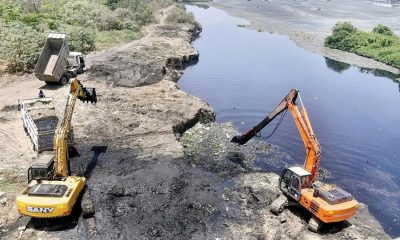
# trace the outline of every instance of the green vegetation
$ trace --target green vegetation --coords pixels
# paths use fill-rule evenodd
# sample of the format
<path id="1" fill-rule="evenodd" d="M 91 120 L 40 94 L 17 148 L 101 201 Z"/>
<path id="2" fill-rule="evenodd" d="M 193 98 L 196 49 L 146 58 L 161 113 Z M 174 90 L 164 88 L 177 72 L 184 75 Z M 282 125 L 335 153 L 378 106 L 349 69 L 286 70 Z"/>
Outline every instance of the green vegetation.
<path id="1" fill-rule="evenodd" d="M 328 36 L 325 40 L 325 46 L 332 48 L 350 52 L 363 56 L 368 57 L 395 67 L 400 68 L 400 38 L 394 34 L 391 29 L 383 25 L 379 25 L 374 28 L 372 32 L 367 32 L 361 31 L 356 28 L 349 22 L 345 22 L 341 23 L 338 23 L 334 26 L 332 35 Z"/>
<path id="2" fill-rule="evenodd" d="M 99 50 L 103 50 L 115 45 L 123 43 L 132 42 L 130 41 L 136 40 L 142 37 L 142 33 L 137 31 L 125 29 L 125 30 L 104 31 L 98 32 L 96 42 L 96 49 Z"/>
<path id="3" fill-rule="evenodd" d="M 166 19 L 167 22 L 172 23 L 178 23 L 176 24 L 185 23 L 189 23 L 194 25 L 198 27 L 200 27 L 198 23 L 195 19 L 193 15 L 194 14 L 188 13 L 184 10 L 186 9 L 180 8 L 174 8 L 169 14 Z"/>
<path id="4" fill-rule="evenodd" d="M 103 49 L 110 46 L 139 38 L 141 29 L 145 25 L 155 20 L 154 14 L 156 10 L 172 4 L 174 0 L 51 0 L 44 0 L 40 1 L 32 0 L 0 0 L 0 59 L 7 61 L 9 65 L 9 69 L 15 71 L 21 71 L 33 68 L 37 60 L 46 37 L 49 32 L 63 32 L 68 34 L 70 50 L 87 53 L 97 49 Z"/>

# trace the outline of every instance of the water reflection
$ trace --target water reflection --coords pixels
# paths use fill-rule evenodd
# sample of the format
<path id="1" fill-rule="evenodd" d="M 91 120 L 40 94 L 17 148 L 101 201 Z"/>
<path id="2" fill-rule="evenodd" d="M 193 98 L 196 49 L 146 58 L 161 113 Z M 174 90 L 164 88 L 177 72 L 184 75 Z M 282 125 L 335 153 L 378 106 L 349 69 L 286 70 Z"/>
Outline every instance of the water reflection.
<path id="1" fill-rule="evenodd" d="M 346 63 L 340 62 L 330 58 L 326 57 L 325 58 L 326 66 L 336 72 L 341 73 L 346 70 L 350 68 L 351 66 L 351 65 Z"/>
<path id="2" fill-rule="evenodd" d="M 387 71 L 378 69 L 374 69 L 361 67 L 357 67 L 359 71 L 359 72 L 364 73 L 371 74 L 376 77 L 382 77 L 390 79 L 399 86 L 399 92 L 400 90 L 400 75 Z M 341 73 L 346 70 L 348 70 L 351 66 L 352 65 L 346 63 L 340 62 L 330 58 L 326 57 L 325 58 L 325 62 L 327 67 L 332 70 L 336 72 Z"/>

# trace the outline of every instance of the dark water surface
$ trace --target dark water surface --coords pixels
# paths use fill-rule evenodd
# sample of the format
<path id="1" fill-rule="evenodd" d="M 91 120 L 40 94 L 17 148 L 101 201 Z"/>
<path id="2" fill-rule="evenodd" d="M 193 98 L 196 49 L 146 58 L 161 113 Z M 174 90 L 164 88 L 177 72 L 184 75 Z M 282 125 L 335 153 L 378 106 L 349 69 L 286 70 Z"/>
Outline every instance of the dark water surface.
<path id="1" fill-rule="evenodd" d="M 244 131 L 256 124 L 278 105 L 291 88 L 300 89 L 304 103 L 307 108 L 311 122 L 322 147 L 321 166 L 332 174 L 328 181 L 338 185 L 350 192 L 360 201 L 366 203 L 372 213 L 381 223 L 391 236 L 400 236 L 400 98 L 399 83 L 394 80 L 399 77 L 387 72 L 359 68 L 325 58 L 320 55 L 308 52 L 298 46 L 287 37 L 238 27 L 237 24 L 246 24 L 245 20 L 232 17 L 220 10 L 211 7 L 206 9 L 187 5 L 188 10 L 192 12 L 204 28 L 200 38 L 194 42 L 194 47 L 200 51 L 200 60 L 198 64 L 187 69 L 179 83 L 182 90 L 206 100 L 217 112 L 217 122 L 233 122 L 238 129 Z M 291 158 L 285 159 L 274 168 L 260 160 L 258 164 L 265 169 L 279 172 L 278 168 L 288 164 L 303 164 L 305 156 L 304 147 L 291 116 L 287 114 L 281 126 L 268 142 L 280 147 L 282 151 L 289 154 Z M 263 131 L 263 135 L 268 135 L 276 125 L 274 121 Z"/>

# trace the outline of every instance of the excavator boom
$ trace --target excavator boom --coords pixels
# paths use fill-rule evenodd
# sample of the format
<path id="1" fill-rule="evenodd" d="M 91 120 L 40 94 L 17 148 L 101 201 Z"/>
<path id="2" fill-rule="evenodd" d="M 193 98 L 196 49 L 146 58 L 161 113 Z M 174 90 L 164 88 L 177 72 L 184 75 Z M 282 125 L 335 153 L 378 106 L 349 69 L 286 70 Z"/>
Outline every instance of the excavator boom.
<path id="1" fill-rule="evenodd" d="M 94 88 L 86 88 L 81 84 L 79 80 L 72 80 L 70 87 L 69 94 L 67 97 L 65 106 L 64 111 L 58 126 L 54 137 L 55 163 L 55 175 L 58 177 L 65 177 L 68 175 L 67 162 L 67 141 L 69 132 L 71 128 L 71 122 L 74 110 L 75 105 L 77 98 L 83 102 L 97 103 L 97 97 L 96 92 Z"/>

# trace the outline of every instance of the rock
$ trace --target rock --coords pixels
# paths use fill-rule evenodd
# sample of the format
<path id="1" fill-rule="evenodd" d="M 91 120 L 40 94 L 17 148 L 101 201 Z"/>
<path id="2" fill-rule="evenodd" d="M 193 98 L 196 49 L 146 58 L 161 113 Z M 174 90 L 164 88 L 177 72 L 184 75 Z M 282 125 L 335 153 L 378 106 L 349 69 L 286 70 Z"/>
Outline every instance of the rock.
<path id="1" fill-rule="evenodd" d="M 0 199 L 0 204 L 4 206 L 4 204 L 5 206 L 7 202 L 7 198 L 4 198 Z"/>
<path id="2" fill-rule="evenodd" d="M 22 232 L 26 230 L 26 226 L 20 226 L 22 227 L 18 227 L 18 231 Z"/>
<path id="3" fill-rule="evenodd" d="M 0 192 L 0 199 L 1 199 L 6 196 L 6 193 L 4 192 Z"/>
<path id="4" fill-rule="evenodd" d="M 287 220 L 286 216 L 283 214 L 281 214 L 278 218 L 279 222 L 281 223 L 285 223 Z"/>
<path id="5" fill-rule="evenodd" d="M 109 195 L 110 194 L 116 197 L 121 197 L 125 196 L 125 188 L 116 186 L 115 186 L 109 191 Z"/>

